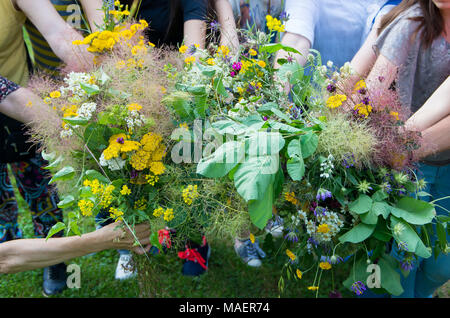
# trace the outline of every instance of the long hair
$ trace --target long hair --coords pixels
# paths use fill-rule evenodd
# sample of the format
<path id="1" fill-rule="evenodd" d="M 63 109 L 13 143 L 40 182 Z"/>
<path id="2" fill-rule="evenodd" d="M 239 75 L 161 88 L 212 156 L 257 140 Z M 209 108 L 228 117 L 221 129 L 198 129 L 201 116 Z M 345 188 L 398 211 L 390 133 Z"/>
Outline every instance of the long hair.
<path id="1" fill-rule="evenodd" d="M 429 47 L 436 38 L 439 37 L 444 30 L 444 21 L 439 9 L 433 2 L 432 0 L 403 0 L 400 4 L 393 9 L 381 19 L 381 23 L 378 31 L 378 35 L 401 14 L 415 4 L 419 3 L 422 11 L 422 16 L 408 18 L 411 20 L 419 22 L 418 26 L 414 33 L 413 38 L 422 30 L 421 36 L 421 40 L 425 45 L 425 47 Z"/>

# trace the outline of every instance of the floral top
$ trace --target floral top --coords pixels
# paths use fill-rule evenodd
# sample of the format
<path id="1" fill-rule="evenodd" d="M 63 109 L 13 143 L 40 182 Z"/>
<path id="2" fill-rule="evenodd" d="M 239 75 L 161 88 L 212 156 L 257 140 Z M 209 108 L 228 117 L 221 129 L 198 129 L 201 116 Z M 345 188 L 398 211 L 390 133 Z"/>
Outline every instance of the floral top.
<path id="1" fill-rule="evenodd" d="M 10 94 L 19 88 L 20 87 L 16 84 L 1 76 L 0 77 L 0 102 L 1 102 Z"/>

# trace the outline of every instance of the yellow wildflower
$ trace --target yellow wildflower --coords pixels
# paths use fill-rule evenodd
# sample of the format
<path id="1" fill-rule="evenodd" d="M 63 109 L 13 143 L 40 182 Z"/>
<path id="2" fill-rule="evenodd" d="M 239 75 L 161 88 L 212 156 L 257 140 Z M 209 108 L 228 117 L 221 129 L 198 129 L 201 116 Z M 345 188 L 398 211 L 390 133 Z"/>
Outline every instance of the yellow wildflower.
<path id="1" fill-rule="evenodd" d="M 125 68 L 126 65 L 124 60 L 121 60 L 117 62 L 116 63 L 115 67 L 120 70 L 124 68 Z"/>
<path id="2" fill-rule="evenodd" d="M 320 288 L 319 287 L 315 286 L 310 286 L 309 285 L 308 290 L 315 291 L 316 291 Z"/>
<path id="3" fill-rule="evenodd" d="M 296 273 L 297 277 L 300 279 L 302 279 L 302 272 L 298 269 L 297 268 Z"/>
<path id="4" fill-rule="evenodd" d="M 161 207 L 159 207 L 153 211 L 153 214 L 155 217 L 159 217 L 164 214 L 164 209 Z"/>
<path id="5" fill-rule="evenodd" d="M 321 233 L 325 233 L 324 234 L 329 232 L 330 230 L 328 224 L 320 224 L 317 229 L 317 232 Z"/>
<path id="6" fill-rule="evenodd" d="M 399 114 L 398 112 L 390 111 L 390 115 L 394 117 L 397 122 L 399 119 Z"/>
<path id="7" fill-rule="evenodd" d="M 259 62 L 258 60 L 258 65 L 263 68 L 267 67 L 266 66 L 266 65 L 265 61 L 260 60 Z"/>
<path id="8" fill-rule="evenodd" d="M 164 215 L 164 220 L 168 222 L 172 220 L 174 218 L 174 214 L 173 209 L 169 208 L 165 210 Z"/>
<path id="9" fill-rule="evenodd" d="M 300 202 L 296 199 L 295 194 L 294 192 L 286 192 L 285 195 L 285 200 L 295 205 L 298 205 Z"/>
<path id="10" fill-rule="evenodd" d="M 196 60 L 197 59 L 193 56 L 190 56 L 186 58 L 185 61 L 186 64 L 190 64 L 195 62 Z"/>
<path id="11" fill-rule="evenodd" d="M 121 188 L 120 194 L 125 196 L 131 194 L 131 190 L 129 189 L 127 185 L 123 185 L 122 190 Z"/>
<path id="12" fill-rule="evenodd" d="M 338 94 L 329 97 L 326 103 L 327 107 L 333 109 L 338 107 L 341 106 L 343 101 L 347 100 L 347 99 L 346 95 Z"/>
<path id="13" fill-rule="evenodd" d="M 250 49 L 249 51 L 249 55 L 252 56 L 256 56 L 257 54 L 257 53 L 254 49 Z"/>
<path id="14" fill-rule="evenodd" d="M 319 265 L 320 268 L 324 270 L 328 270 L 332 268 L 330 267 L 332 267 L 330 263 L 326 262 L 320 262 Z"/>
<path id="15" fill-rule="evenodd" d="M 255 242 L 255 236 L 251 233 L 249 237 L 252 244 L 256 243 Z"/>
<path id="16" fill-rule="evenodd" d="M 215 62 L 213 58 L 210 58 L 206 61 L 208 65 L 215 65 Z"/>
<path id="17" fill-rule="evenodd" d="M 142 109 L 142 106 L 136 103 L 131 103 L 133 104 L 128 104 L 127 106 L 129 111 L 138 111 Z"/>
<path id="18" fill-rule="evenodd" d="M 182 45 L 179 49 L 179 52 L 183 54 L 185 54 L 188 48 L 186 45 Z"/>
<path id="19" fill-rule="evenodd" d="M 55 99 L 61 97 L 61 93 L 58 91 L 54 91 L 49 94 L 51 98 Z"/>
<path id="20" fill-rule="evenodd" d="M 78 206 L 83 216 L 91 216 L 92 214 L 92 210 L 94 206 L 94 204 L 92 201 L 88 200 L 81 200 L 78 202 Z"/>
<path id="21" fill-rule="evenodd" d="M 290 258 L 292 262 L 296 260 L 296 255 L 292 253 L 289 249 L 286 249 L 286 255 Z"/>
<path id="22" fill-rule="evenodd" d="M 220 46 L 219 46 L 216 53 L 217 55 L 221 55 L 225 57 L 229 55 L 230 51 L 230 50 L 227 46 L 223 45 L 222 45 Z"/>
<path id="23" fill-rule="evenodd" d="M 365 89 L 367 87 L 366 84 L 364 80 L 360 80 L 355 84 L 354 89 L 354 91 L 358 91 L 363 88 Z"/>
<path id="24" fill-rule="evenodd" d="M 188 205 L 191 205 L 195 199 L 199 196 L 197 189 L 197 185 L 188 185 L 187 187 L 182 190 L 182 194 L 184 202 Z"/>
<path id="25" fill-rule="evenodd" d="M 121 216 L 125 214 L 120 210 L 116 208 L 112 207 L 109 209 L 110 215 L 110 217 L 116 221 L 116 222 L 123 219 Z"/>

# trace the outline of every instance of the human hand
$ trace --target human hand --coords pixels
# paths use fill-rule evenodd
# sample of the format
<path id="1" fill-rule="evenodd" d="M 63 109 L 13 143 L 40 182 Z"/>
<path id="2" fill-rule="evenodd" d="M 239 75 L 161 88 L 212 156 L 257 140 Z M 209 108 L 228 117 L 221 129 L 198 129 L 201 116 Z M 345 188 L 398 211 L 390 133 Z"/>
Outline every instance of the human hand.
<path id="1" fill-rule="evenodd" d="M 136 225 L 133 230 L 134 232 L 134 236 L 128 227 L 124 226 L 123 222 L 119 221 L 108 225 L 98 231 L 104 231 L 106 235 L 112 238 L 112 248 L 119 249 L 127 249 L 132 251 L 138 254 L 143 254 L 149 251 L 151 247 L 150 240 L 150 228 L 148 223 L 144 223 Z M 139 240 L 140 245 L 136 246 L 135 243 L 136 242 L 135 237 Z"/>

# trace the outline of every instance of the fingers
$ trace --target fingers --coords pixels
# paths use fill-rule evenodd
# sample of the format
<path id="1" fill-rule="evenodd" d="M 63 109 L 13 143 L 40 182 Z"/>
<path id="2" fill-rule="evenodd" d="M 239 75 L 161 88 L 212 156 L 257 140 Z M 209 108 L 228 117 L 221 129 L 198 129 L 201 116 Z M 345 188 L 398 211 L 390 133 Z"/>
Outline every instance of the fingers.
<path id="1" fill-rule="evenodd" d="M 149 252 L 150 248 L 151 248 L 151 244 L 149 244 L 143 247 L 144 248 L 140 247 L 136 247 L 132 248 L 132 251 L 140 255 L 142 255 L 148 252 Z"/>

